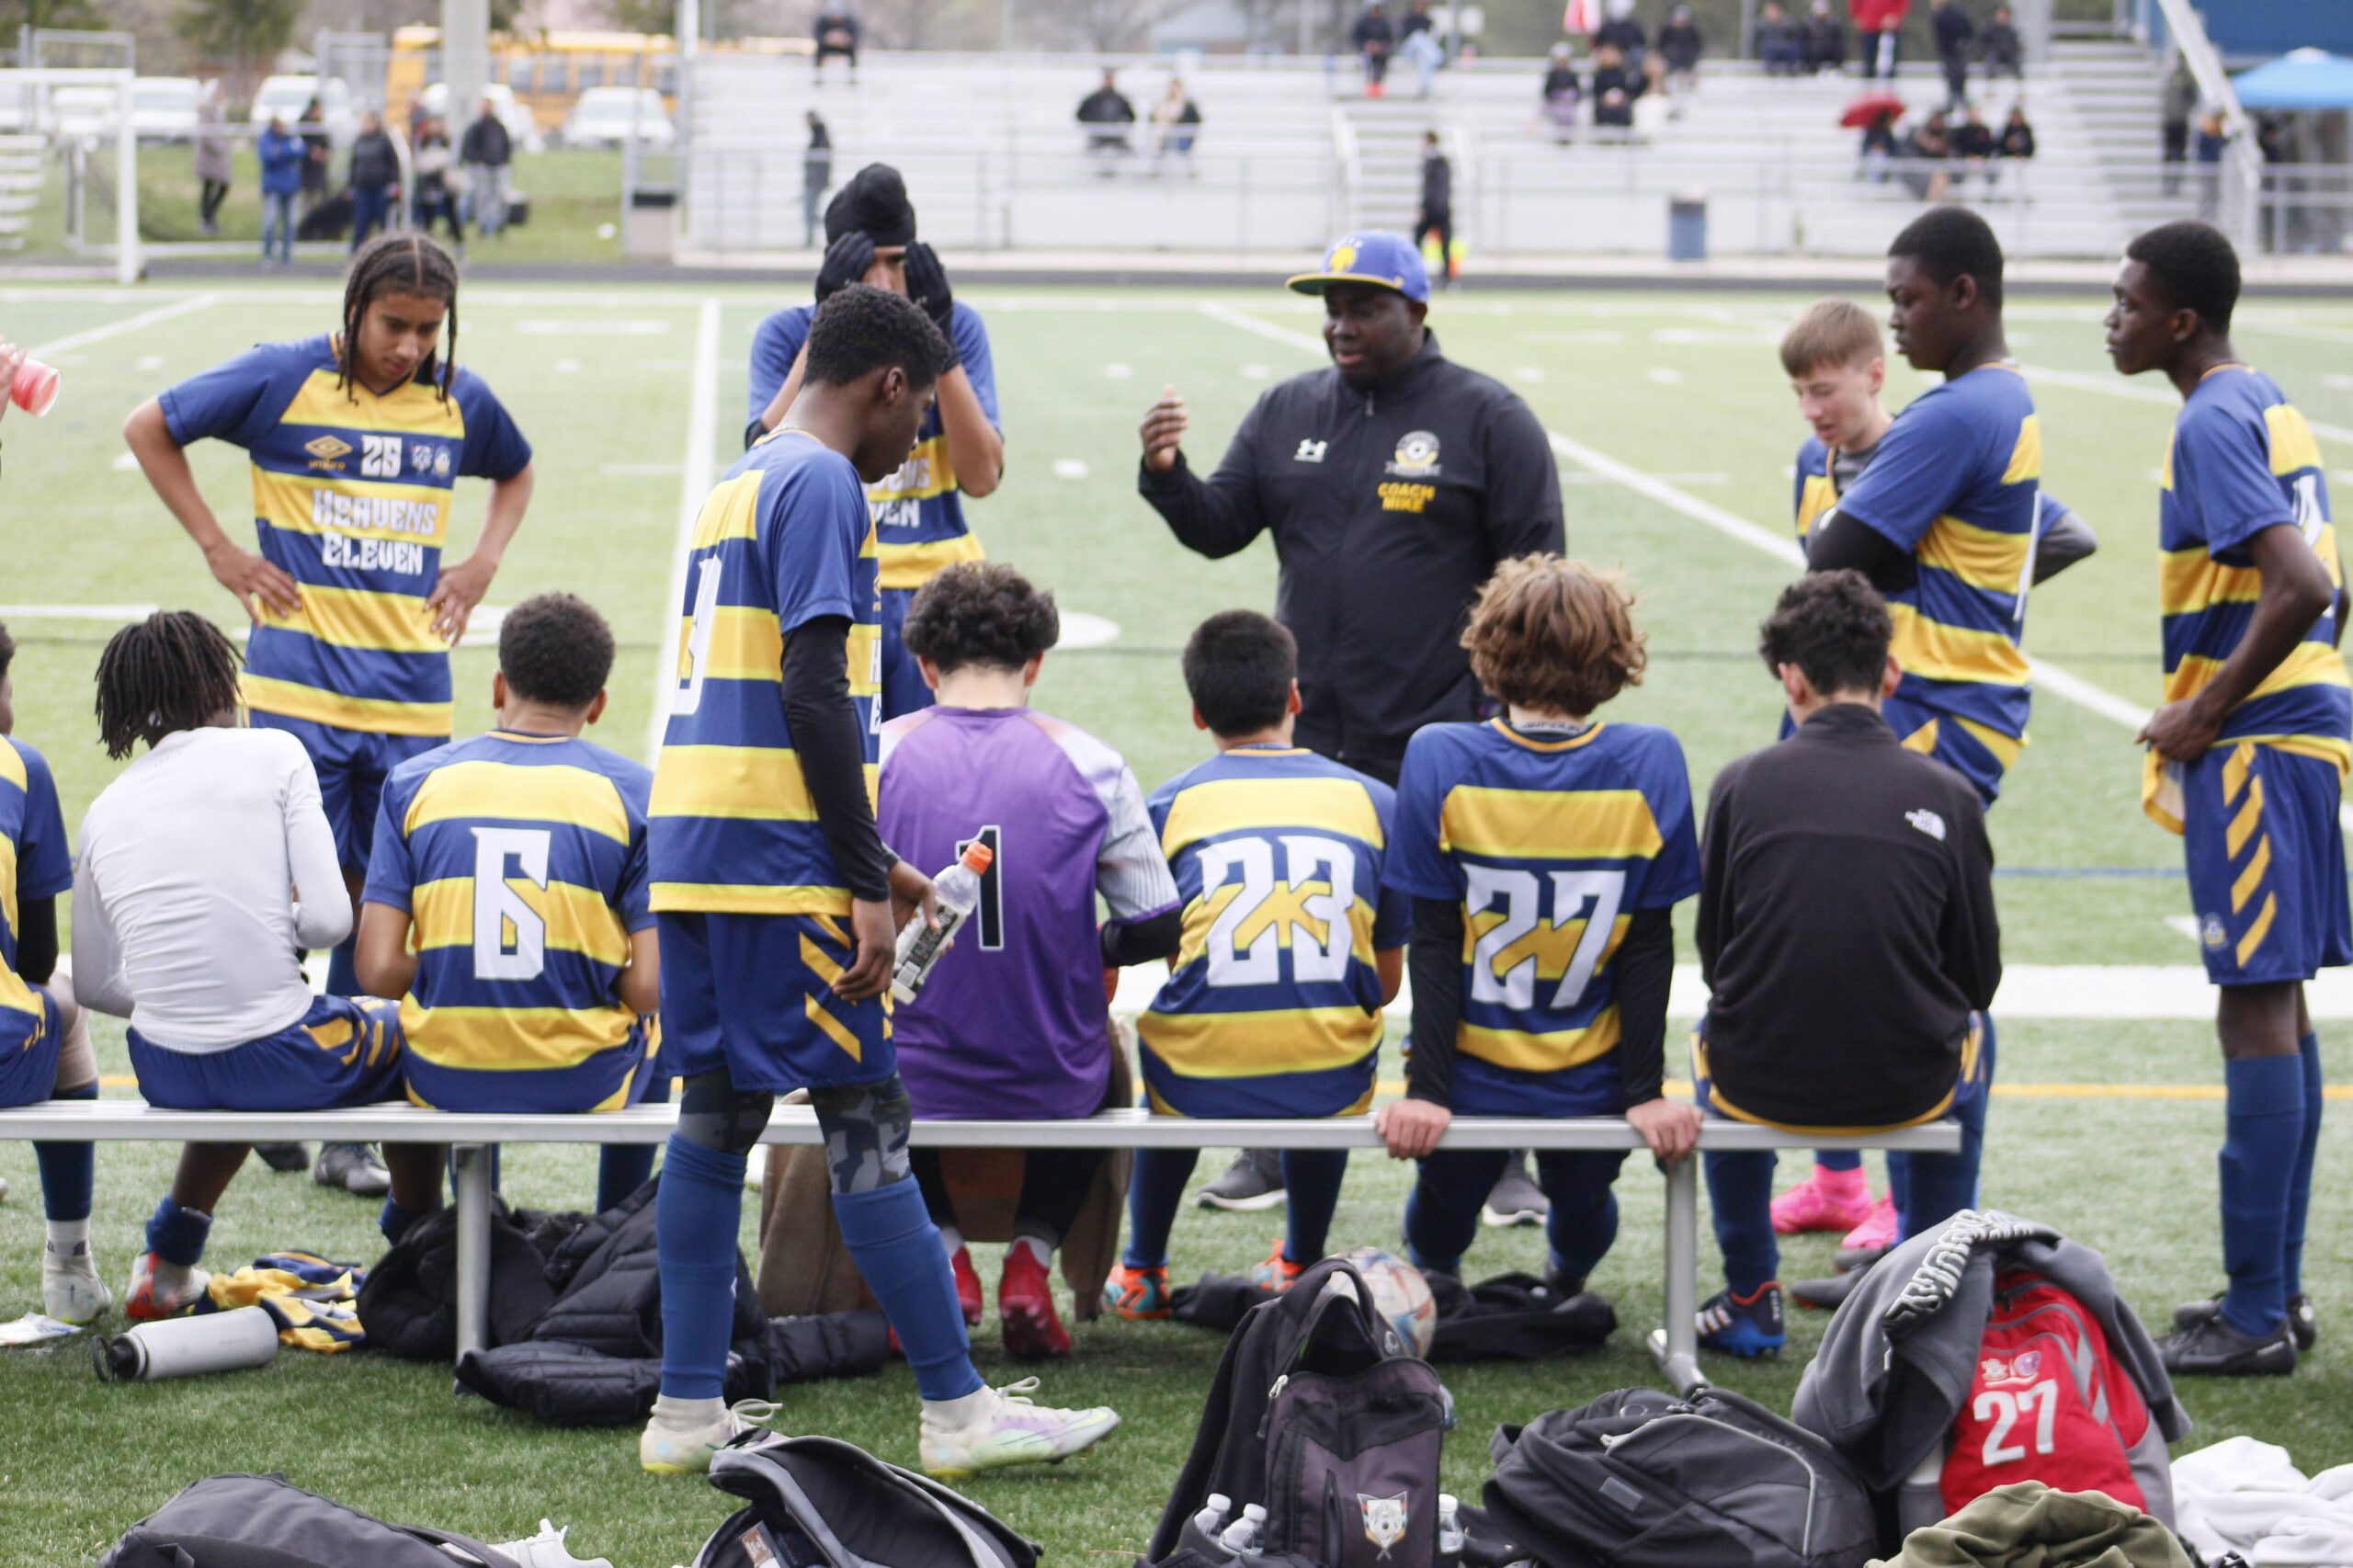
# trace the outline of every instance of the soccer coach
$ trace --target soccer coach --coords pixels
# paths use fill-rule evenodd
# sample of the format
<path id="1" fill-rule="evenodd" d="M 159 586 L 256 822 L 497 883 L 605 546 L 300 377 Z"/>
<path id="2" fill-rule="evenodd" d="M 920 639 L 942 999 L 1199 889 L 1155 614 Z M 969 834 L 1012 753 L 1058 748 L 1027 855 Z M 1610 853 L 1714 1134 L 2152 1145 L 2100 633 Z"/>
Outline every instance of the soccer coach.
<path id="1" fill-rule="evenodd" d="M 1501 383 L 1447 359 L 1426 323 L 1428 282 L 1420 253 L 1401 235 L 1370 232 L 1339 240 L 1318 270 L 1290 278 L 1292 290 L 1323 296 L 1330 368 L 1300 374 L 1267 391 L 1242 421 L 1216 471 L 1205 480 L 1190 468 L 1179 446 L 1189 424 L 1183 400 L 1170 388 L 1142 420 L 1140 491 L 1186 547 L 1214 560 L 1235 553 L 1271 528 L 1279 560 L 1275 615 L 1296 636 L 1302 710 L 1295 726 L 1298 744 L 1394 785 L 1408 738 L 1425 723 L 1479 718 L 1480 696 L 1459 640 L 1472 597 L 1502 560 L 1533 551 L 1565 551 L 1561 494 L 1549 440 L 1530 409 Z"/>

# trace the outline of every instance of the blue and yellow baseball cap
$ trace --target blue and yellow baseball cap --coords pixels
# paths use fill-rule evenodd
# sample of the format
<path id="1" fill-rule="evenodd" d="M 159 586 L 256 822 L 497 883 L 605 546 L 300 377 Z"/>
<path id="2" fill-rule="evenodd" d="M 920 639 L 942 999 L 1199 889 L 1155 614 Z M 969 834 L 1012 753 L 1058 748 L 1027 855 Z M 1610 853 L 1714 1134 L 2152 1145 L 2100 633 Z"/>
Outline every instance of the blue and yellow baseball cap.
<path id="1" fill-rule="evenodd" d="M 1287 286 L 1296 292 L 1319 296 L 1333 283 L 1358 283 L 1392 289 L 1412 301 L 1427 302 L 1429 290 L 1427 271 L 1419 249 L 1403 235 L 1383 232 L 1371 232 L 1342 237 L 1326 252 L 1320 269 L 1290 278 Z"/>

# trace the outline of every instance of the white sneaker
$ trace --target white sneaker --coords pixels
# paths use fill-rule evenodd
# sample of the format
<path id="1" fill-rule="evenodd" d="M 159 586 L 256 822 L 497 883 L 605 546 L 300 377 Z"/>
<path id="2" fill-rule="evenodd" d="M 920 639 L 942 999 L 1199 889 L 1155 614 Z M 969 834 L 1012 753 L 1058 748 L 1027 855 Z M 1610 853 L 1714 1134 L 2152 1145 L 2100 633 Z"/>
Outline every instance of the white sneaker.
<path id="1" fill-rule="evenodd" d="M 572 1555 L 565 1541 L 568 1527 L 560 1529 L 543 1517 L 537 1535 L 526 1540 L 494 1544 L 494 1549 L 508 1557 L 520 1568 L 613 1568 L 606 1558 L 579 1559 Z"/>
<path id="2" fill-rule="evenodd" d="M 79 1326 L 86 1325 L 108 1311 L 114 1301 L 109 1290 L 98 1276 L 86 1244 L 77 1245 L 73 1255 L 62 1254 L 44 1242 L 41 1269 L 42 1307 L 48 1316 Z"/>
<path id="3" fill-rule="evenodd" d="M 919 1450 L 925 1471 L 941 1479 L 964 1479 L 981 1471 L 1027 1463 L 1056 1463 L 1089 1449 L 1119 1428 L 1120 1416 L 1107 1406 L 1073 1411 L 1034 1405 L 1026 1395 L 1039 1388 L 1039 1380 L 1033 1376 L 988 1392 L 989 1407 L 969 1425 L 958 1429 L 942 1429 L 926 1412 L 921 1426 Z"/>
<path id="4" fill-rule="evenodd" d="M 640 1439 L 640 1458 L 642 1470 L 656 1474 L 683 1474 L 708 1471 L 713 1449 L 745 1432 L 767 1424 L 780 1408 L 775 1402 L 748 1399 L 721 1410 L 718 1420 L 706 1426 L 678 1426 L 666 1423 L 659 1414 L 651 1418 Z"/>

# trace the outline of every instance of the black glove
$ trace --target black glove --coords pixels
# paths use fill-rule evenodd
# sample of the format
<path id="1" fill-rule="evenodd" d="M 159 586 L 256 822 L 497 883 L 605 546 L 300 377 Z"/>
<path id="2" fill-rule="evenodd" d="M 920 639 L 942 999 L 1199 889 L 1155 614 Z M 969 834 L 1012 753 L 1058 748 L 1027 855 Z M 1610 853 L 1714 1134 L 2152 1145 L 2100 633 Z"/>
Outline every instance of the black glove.
<path id="1" fill-rule="evenodd" d="M 961 363 L 952 324 L 953 301 L 950 286 L 935 251 L 926 244 L 916 242 L 906 246 L 904 260 L 906 288 L 910 298 L 930 316 L 949 347 L 949 358 L 942 372 Z"/>
<path id="2" fill-rule="evenodd" d="M 875 247 L 871 239 L 862 232 L 849 231 L 833 242 L 824 255 L 816 276 L 814 291 L 816 302 L 821 305 L 841 289 L 863 280 L 875 257 Z"/>

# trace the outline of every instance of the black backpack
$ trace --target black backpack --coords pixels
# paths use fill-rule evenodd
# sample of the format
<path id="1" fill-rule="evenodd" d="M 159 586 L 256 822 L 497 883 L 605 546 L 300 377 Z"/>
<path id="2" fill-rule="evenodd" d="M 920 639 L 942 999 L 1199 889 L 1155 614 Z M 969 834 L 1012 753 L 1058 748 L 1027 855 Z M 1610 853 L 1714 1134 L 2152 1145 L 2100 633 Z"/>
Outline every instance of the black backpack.
<path id="1" fill-rule="evenodd" d="M 132 1528 L 99 1562 L 99 1568 L 453 1568 L 460 1561 L 440 1550 L 446 1541 L 487 1568 L 516 1568 L 512 1558 L 467 1538 L 422 1527 L 391 1524 L 292 1485 L 278 1474 L 226 1473 L 195 1483 Z"/>
<path id="2" fill-rule="evenodd" d="M 1188 1526 L 1212 1492 L 1230 1498 L 1235 1517 L 1251 1502 L 1267 1508 L 1261 1552 L 1296 1552 L 1327 1568 L 1428 1568 L 1437 1562 L 1439 1458 L 1444 1431 L 1452 1425 L 1451 1403 L 1435 1370 L 1415 1355 L 1370 1304 L 1370 1292 L 1353 1266 L 1335 1257 L 1310 1267 L 1285 1293 L 1251 1309 L 1227 1341 L 1192 1449 L 1149 1547 L 1154 1562 L 1168 1558 L 1184 1545 L 1206 1546 Z"/>
<path id="3" fill-rule="evenodd" d="M 1042 1550 L 956 1492 L 924 1476 L 885 1463 L 848 1442 L 824 1437 L 788 1437 L 760 1431 L 714 1452 L 710 1479 L 714 1487 L 748 1500 L 710 1536 L 694 1560 L 693 1568 L 1033 1568 Z"/>
<path id="4" fill-rule="evenodd" d="M 1499 1426 L 1491 1448 L 1497 1467 L 1483 1494 L 1495 1525 L 1527 1548 L 1542 1568 L 1691 1568 L 1697 1564 L 1739 1564 L 1743 1568 L 1862 1568 L 1877 1552 L 1873 1504 L 1857 1474 L 1824 1441 L 1736 1394 L 1710 1386 L 1683 1401 L 1650 1388 L 1617 1391 L 1577 1409 L 1552 1412 L 1524 1427 Z"/>

